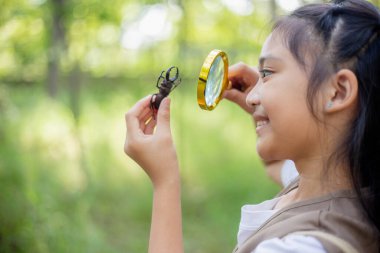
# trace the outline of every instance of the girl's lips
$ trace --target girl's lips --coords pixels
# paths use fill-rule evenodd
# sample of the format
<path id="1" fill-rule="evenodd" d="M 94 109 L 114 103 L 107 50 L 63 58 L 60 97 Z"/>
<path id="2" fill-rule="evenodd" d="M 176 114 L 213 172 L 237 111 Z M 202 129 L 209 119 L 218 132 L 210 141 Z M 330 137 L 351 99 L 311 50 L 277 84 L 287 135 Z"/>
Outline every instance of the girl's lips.
<path id="1" fill-rule="evenodd" d="M 261 120 L 256 122 L 256 126 L 259 127 L 263 126 L 269 123 L 269 121 L 267 120 Z"/>
<path id="2" fill-rule="evenodd" d="M 254 112 L 253 115 L 253 117 L 256 123 L 256 126 L 267 124 L 269 122 L 269 118 L 264 114 L 256 112 Z"/>
<path id="3" fill-rule="evenodd" d="M 261 132 L 269 123 L 269 120 L 259 120 L 261 121 L 257 121 L 256 124 L 256 132 L 259 136 Z"/>
<path id="4" fill-rule="evenodd" d="M 259 135 L 259 131 L 264 128 L 268 123 L 269 125 L 269 120 L 267 116 L 263 114 L 256 112 L 253 115 L 254 121 L 255 119 L 256 127 L 256 131 Z"/>

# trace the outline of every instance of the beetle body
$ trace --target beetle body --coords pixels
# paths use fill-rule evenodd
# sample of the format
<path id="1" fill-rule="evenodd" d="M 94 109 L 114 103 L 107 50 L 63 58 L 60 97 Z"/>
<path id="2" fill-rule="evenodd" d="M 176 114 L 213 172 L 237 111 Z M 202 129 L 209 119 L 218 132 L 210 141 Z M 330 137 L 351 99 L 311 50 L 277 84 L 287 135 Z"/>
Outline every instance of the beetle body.
<path id="1" fill-rule="evenodd" d="M 166 74 L 163 70 L 157 80 L 156 86 L 159 90 L 159 92 L 152 95 L 150 103 L 150 108 L 155 112 L 157 112 L 159 107 L 162 100 L 169 95 L 171 91 L 179 85 L 181 81 L 181 79 L 179 76 L 179 71 L 177 67 L 173 66 L 166 71 Z M 171 76 L 171 73 L 174 69 L 175 73 L 175 74 Z M 165 76 L 162 75 L 165 73 Z"/>

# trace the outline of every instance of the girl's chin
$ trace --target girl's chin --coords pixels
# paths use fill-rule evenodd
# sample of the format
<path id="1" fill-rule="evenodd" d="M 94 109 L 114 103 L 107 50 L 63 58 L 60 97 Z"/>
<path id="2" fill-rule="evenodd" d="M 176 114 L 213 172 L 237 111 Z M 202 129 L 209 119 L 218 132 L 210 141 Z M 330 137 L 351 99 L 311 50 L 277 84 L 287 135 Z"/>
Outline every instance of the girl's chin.
<path id="1" fill-rule="evenodd" d="M 275 157 L 273 150 L 270 146 L 260 141 L 258 141 L 256 145 L 256 149 L 258 154 L 262 160 L 267 161 L 269 161 L 276 160 Z"/>
<path id="2" fill-rule="evenodd" d="M 259 156 L 263 161 L 276 161 L 290 159 L 287 153 L 282 152 L 274 147 L 274 148 L 272 147 L 261 145 L 258 144 L 256 148 Z"/>

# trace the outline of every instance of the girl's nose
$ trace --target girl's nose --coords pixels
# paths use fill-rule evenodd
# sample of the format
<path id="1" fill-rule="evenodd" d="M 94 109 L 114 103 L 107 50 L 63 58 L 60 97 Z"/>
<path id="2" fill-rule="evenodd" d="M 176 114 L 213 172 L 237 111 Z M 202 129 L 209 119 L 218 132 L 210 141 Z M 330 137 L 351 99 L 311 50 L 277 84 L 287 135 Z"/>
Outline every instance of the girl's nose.
<path id="1" fill-rule="evenodd" d="M 246 103 L 248 106 L 253 108 L 255 106 L 260 104 L 260 100 L 259 91 L 261 84 L 261 82 L 260 79 L 248 94 L 246 98 Z"/>

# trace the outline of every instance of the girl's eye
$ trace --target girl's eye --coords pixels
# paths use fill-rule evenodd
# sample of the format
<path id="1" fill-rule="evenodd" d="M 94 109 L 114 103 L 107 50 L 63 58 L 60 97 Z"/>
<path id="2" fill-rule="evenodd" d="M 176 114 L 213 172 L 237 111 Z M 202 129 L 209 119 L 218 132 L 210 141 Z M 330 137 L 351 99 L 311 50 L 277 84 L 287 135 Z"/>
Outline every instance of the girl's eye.
<path id="1" fill-rule="evenodd" d="M 261 75 L 261 78 L 264 78 L 274 73 L 272 72 L 274 71 L 266 70 L 268 69 L 264 69 L 259 71 Z"/>

